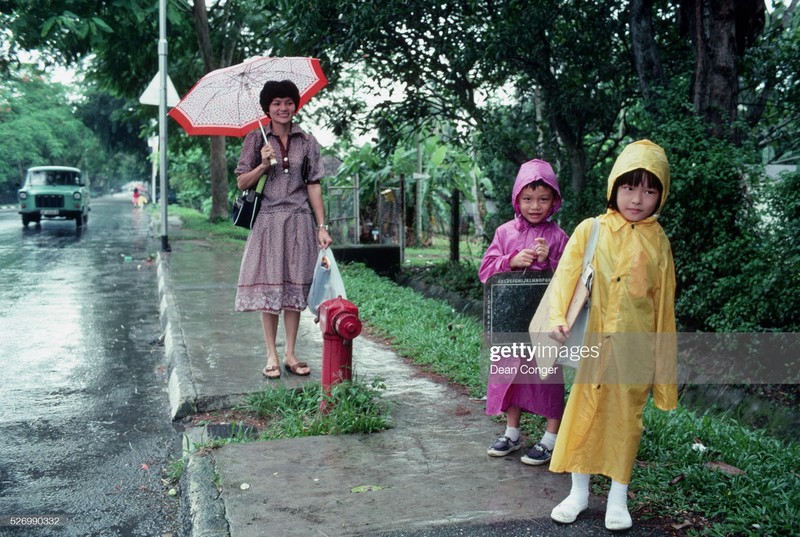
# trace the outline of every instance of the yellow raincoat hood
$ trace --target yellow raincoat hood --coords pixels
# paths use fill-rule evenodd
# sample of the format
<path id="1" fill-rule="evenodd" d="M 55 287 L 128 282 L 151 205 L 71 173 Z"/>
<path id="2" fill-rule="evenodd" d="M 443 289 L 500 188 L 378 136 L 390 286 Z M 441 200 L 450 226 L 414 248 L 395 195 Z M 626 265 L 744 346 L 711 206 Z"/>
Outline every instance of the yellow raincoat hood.
<path id="1" fill-rule="evenodd" d="M 665 204 L 670 189 L 670 174 L 668 161 L 664 150 L 659 146 L 648 140 L 641 140 L 628 145 L 617 158 L 609 176 L 607 190 L 607 199 L 610 199 L 614 183 L 623 174 L 636 169 L 644 169 L 656 175 L 662 183 L 663 191 L 659 207 L 655 214 L 660 214 Z"/>

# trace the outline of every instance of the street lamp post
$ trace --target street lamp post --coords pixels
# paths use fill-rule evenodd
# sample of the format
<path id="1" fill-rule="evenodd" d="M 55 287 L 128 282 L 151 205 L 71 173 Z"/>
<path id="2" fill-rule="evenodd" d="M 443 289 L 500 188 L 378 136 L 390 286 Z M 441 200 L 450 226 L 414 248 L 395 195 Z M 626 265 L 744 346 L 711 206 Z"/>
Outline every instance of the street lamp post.
<path id="1" fill-rule="evenodd" d="M 168 52 L 166 34 L 167 13 L 166 4 L 167 0 L 159 0 L 159 40 L 158 44 L 159 66 L 159 141 L 160 175 L 161 239 L 162 251 L 167 252 L 171 251 L 168 239 L 168 213 L 167 208 L 168 204 L 167 179 L 167 62 Z"/>

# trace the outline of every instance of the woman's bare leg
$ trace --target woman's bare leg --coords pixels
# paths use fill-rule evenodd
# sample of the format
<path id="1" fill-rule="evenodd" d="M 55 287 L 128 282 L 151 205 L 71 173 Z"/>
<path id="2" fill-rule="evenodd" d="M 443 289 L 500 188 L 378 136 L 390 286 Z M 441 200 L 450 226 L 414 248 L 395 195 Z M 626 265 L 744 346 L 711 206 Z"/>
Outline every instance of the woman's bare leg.
<path id="1" fill-rule="evenodd" d="M 295 353 L 295 346 L 299 329 L 300 311 L 284 310 L 284 325 L 286 342 L 285 347 L 285 352 L 284 363 L 290 367 L 299 362 Z M 297 367 L 296 373 L 302 375 L 306 374 L 311 370 L 307 367 Z"/>
<path id="2" fill-rule="evenodd" d="M 276 342 L 278 322 L 278 315 L 267 312 L 261 312 L 261 317 L 264 336 L 267 349 L 267 364 L 263 371 L 264 376 L 271 378 L 276 378 L 280 376 L 280 366 L 276 346 Z M 274 369 L 267 370 L 270 366 Z"/>

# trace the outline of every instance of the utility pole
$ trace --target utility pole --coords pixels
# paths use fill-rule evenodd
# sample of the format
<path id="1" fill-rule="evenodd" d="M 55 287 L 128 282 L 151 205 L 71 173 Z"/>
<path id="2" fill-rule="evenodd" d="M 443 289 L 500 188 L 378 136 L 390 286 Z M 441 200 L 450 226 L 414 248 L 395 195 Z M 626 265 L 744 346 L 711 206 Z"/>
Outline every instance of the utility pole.
<path id="1" fill-rule="evenodd" d="M 167 252 L 171 251 L 168 239 L 168 218 L 167 155 L 167 60 L 168 54 L 166 34 L 167 14 L 166 0 L 159 0 L 159 39 L 158 44 L 159 66 L 159 134 L 160 180 L 161 231 L 161 250 Z"/>

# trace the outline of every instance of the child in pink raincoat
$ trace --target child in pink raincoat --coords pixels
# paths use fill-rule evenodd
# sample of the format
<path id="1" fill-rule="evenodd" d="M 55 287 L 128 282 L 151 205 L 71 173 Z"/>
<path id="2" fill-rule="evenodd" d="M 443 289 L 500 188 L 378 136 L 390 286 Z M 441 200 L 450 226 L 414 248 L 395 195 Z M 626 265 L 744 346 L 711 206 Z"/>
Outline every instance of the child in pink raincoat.
<path id="1" fill-rule="evenodd" d="M 521 270 L 554 271 L 562 254 L 568 239 L 566 233 L 549 219 L 561 208 L 562 200 L 558 181 L 550 164 L 541 160 L 532 160 L 523 164 L 518 172 L 512 192 L 512 203 L 516 217 L 497 228 L 494 237 L 483 258 L 479 271 L 479 278 L 483 284 L 495 273 Z M 559 383 L 511 383 L 490 374 L 487 390 L 486 414 L 492 415 L 506 412 L 507 424 L 506 430 L 488 450 L 490 456 L 502 457 L 521 448 L 520 418 L 523 411 L 544 416 L 547 420 L 546 430 L 542 438 L 520 460 L 527 465 L 539 465 L 547 463 L 551 458 L 564 408 L 564 385 Z M 530 316 L 533 312 L 520 312 L 520 315 Z"/>

